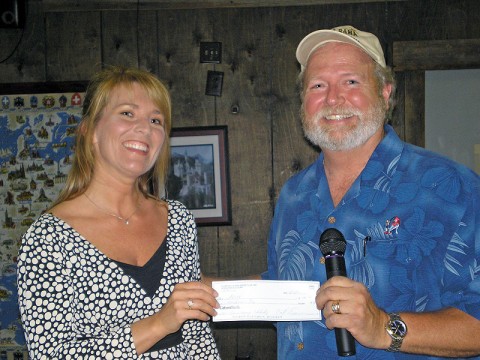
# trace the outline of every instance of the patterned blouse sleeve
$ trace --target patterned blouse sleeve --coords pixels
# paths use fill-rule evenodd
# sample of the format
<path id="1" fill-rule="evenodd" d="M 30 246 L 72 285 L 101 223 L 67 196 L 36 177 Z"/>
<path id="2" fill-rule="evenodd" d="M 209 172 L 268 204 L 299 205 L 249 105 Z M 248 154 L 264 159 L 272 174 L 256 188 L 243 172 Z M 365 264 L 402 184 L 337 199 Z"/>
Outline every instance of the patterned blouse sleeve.
<path id="1" fill-rule="evenodd" d="M 189 355 L 194 359 L 220 359 L 210 326 L 209 322 L 194 320 L 189 320 L 183 325 L 182 332 L 185 345 L 189 347 Z M 193 215 L 185 208 L 184 224 L 185 226 L 185 252 L 187 250 L 190 263 L 187 268 L 191 269 L 191 281 L 200 281 L 200 264 L 198 246 L 196 225 Z"/>
<path id="2" fill-rule="evenodd" d="M 33 224 L 23 237 L 18 259 L 18 298 L 21 317 L 30 357 L 34 359 L 76 359 L 80 357 L 100 359 L 111 359 L 115 358 L 134 359 L 138 358 L 135 349 L 131 333 L 130 326 L 114 329 L 109 333 L 91 335 L 86 331 L 79 331 L 76 327 L 75 315 L 71 310 L 74 299 L 74 289 L 68 259 L 70 255 L 68 242 L 62 241 L 63 234 L 61 226 L 43 216 Z"/>

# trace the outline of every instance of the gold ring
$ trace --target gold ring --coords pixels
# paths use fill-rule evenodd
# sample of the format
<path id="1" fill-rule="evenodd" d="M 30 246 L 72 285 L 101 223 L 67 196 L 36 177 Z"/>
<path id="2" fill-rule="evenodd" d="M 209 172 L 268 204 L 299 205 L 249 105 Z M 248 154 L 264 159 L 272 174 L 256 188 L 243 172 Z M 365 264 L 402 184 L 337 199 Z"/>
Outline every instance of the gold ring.
<path id="1" fill-rule="evenodd" d="M 341 314 L 339 301 L 335 301 L 334 303 L 333 301 L 331 308 L 333 312 L 337 314 Z"/>
<path id="2" fill-rule="evenodd" d="M 192 299 L 189 299 L 187 302 L 188 309 L 191 310 L 192 310 L 192 306 L 193 308 L 194 303 Z"/>

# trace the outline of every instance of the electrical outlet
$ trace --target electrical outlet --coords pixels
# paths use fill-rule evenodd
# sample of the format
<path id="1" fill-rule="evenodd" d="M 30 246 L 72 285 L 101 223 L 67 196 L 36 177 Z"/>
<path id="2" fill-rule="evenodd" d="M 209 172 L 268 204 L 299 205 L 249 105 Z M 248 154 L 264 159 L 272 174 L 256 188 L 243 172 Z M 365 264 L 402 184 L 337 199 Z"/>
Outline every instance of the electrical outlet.
<path id="1" fill-rule="evenodd" d="M 222 55 L 222 42 L 200 42 L 200 63 L 213 63 L 220 64 Z"/>

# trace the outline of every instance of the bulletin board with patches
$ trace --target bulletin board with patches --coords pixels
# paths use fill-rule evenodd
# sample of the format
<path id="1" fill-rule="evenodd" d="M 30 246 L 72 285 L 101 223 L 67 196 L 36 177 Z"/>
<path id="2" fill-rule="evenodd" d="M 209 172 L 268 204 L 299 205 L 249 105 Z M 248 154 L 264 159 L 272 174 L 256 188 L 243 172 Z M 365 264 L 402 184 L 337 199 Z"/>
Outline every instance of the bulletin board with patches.
<path id="1" fill-rule="evenodd" d="M 17 255 L 22 235 L 39 215 L 55 200 L 65 183 L 74 152 L 75 131 L 80 120 L 86 83 L 62 83 L 1 84 L 0 92 L 0 255 L 0 359 L 27 359 L 25 344 L 17 303 L 16 276 Z"/>

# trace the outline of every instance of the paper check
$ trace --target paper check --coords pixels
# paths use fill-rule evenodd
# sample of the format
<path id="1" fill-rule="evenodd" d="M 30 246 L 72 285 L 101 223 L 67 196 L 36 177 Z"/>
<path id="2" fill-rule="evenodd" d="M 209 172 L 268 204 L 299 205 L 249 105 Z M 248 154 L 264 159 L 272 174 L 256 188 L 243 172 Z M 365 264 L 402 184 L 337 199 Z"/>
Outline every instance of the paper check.
<path id="1" fill-rule="evenodd" d="M 260 280 L 244 280 L 240 281 L 214 281 L 211 286 L 219 293 L 217 300 L 221 306 L 217 311 L 217 315 L 213 317 L 213 322 L 230 321 L 296 321 L 317 320 L 321 320 L 321 312 L 316 308 L 315 297 L 320 284 L 314 281 L 282 281 Z"/>

